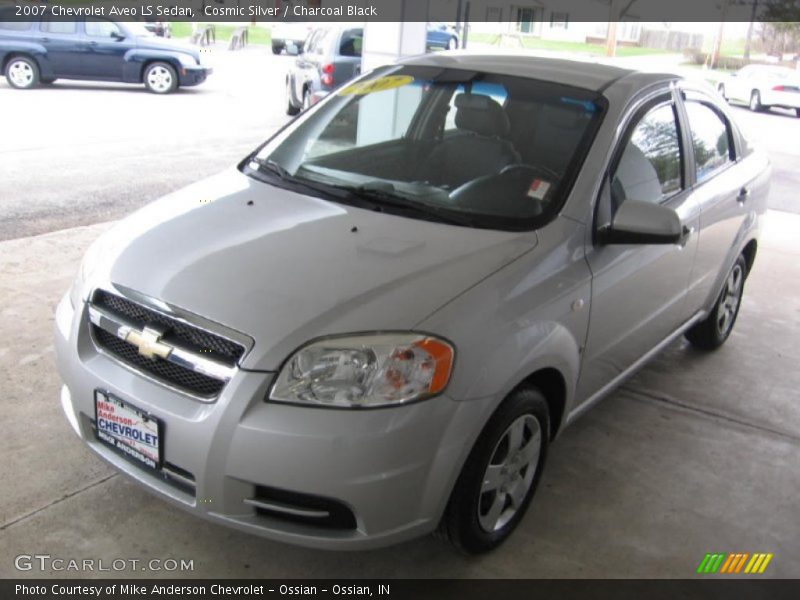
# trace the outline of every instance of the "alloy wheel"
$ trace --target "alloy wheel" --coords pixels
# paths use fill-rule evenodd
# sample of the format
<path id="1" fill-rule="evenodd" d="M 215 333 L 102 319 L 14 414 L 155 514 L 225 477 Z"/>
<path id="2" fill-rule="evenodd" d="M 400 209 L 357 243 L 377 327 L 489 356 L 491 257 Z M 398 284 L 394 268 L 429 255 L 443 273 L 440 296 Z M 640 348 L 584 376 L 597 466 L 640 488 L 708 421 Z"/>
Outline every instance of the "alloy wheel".
<path id="1" fill-rule="evenodd" d="M 498 531 L 508 523 L 521 508 L 530 489 L 538 466 L 542 443 L 542 432 L 537 418 L 530 414 L 525 414 L 513 421 L 497 443 L 485 471 L 478 501 L 478 520 L 482 529 L 488 532 Z"/>
<path id="2" fill-rule="evenodd" d="M 165 67 L 159 66 L 155 66 L 148 71 L 147 79 L 150 87 L 156 92 L 163 93 L 169 90 L 172 85 L 172 75 Z"/>
<path id="3" fill-rule="evenodd" d="M 741 298 L 744 278 L 744 272 L 738 263 L 734 267 L 728 277 L 724 291 L 719 304 L 717 315 L 717 325 L 718 331 L 721 336 L 726 336 L 729 332 L 732 326 L 737 313 Z"/>
<path id="4" fill-rule="evenodd" d="M 31 86 L 35 75 L 33 69 L 30 64 L 25 61 L 19 60 L 13 62 L 9 65 L 7 73 L 13 84 L 17 87 L 23 88 Z"/>

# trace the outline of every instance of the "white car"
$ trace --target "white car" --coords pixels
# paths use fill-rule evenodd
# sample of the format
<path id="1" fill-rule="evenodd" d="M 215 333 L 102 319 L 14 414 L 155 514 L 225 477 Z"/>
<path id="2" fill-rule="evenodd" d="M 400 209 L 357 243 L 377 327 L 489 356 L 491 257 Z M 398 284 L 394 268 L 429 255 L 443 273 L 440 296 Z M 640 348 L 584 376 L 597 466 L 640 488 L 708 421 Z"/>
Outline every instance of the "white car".
<path id="1" fill-rule="evenodd" d="M 718 84 L 718 90 L 723 97 L 730 102 L 739 102 L 747 104 L 752 111 L 760 111 L 775 107 L 794 109 L 796 114 L 800 119 L 800 72 L 784 67 L 760 65 L 749 65 L 730 75 Z"/>

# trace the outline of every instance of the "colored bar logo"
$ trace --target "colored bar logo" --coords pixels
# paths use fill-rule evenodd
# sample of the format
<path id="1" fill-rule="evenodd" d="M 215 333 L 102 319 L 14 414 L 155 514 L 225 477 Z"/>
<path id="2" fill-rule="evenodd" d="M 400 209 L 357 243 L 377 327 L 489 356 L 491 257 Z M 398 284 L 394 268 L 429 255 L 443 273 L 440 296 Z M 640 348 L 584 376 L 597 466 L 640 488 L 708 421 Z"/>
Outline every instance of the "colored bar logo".
<path id="1" fill-rule="evenodd" d="M 700 574 L 762 574 L 773 557 L 773 553 L 707 553 L 699 565 L 696 572 Z"/>

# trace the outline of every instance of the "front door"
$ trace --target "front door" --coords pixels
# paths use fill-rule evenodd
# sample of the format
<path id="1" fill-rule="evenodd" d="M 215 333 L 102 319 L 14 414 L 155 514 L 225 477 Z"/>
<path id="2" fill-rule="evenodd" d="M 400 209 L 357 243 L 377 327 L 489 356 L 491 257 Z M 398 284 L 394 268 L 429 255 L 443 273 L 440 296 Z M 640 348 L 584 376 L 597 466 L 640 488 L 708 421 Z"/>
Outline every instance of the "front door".
<path id="1" fill-rule="evenodd" d="M 589 245 L 587 257 L 593 278 L 590 323 L 578 388 L 578 403 L 584 402 L 600 391 L 688 319 L 686 297 L 697 245 L 697 233 L 688 233 L 679 244 Z M 675 210 L 681 218 L 686 232 L 697 231 L 699 213 L 686 182 L 684 149 L 686 140 L 679 125 L 677 104 L 673 95 L 666 89 L 664 95 L 656 98 L 637 111 L 621 144 L 617 149 L 599 201 L 596 228 L 612 222 L 617 208 L 628 199 L 661 204 Z"/>
<path id="2" fill-rule="evenodd" d="M 109 20 L 101 18 L 88 18 L 84 24 L 84 37 L 83 41 L 87 48 L 84 65 L 85 72 L 83 76 L 112 80 L 122 80 L 126 54 L 135 44 L 135 39 L 124 32 L 119 25 Z"/>

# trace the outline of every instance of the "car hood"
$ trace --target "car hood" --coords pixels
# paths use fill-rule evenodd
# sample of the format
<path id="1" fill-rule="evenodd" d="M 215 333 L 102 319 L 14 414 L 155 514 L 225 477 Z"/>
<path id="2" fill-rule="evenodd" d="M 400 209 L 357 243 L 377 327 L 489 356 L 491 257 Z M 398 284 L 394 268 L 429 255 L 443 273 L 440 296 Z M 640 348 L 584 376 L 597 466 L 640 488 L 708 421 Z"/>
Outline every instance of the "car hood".
<path id="1" fill-rule="evenodd" d="M 275 371 L 291 352 L 311 339 L 324 335 L 383 330 L 409 330 L 445 303 L 536 246 L 536 234 L 481 230 L 412 219 L 356 208 L 274 187 L 232 170 L 192 185 L 153 203 L 115 225 L 98 242 L 99 267 L 91 273 L 89 285 L 108 285 L 132 289 L 243 333 L 254 340 L 254 347 L 241 362 L 244 368 Z"/>

